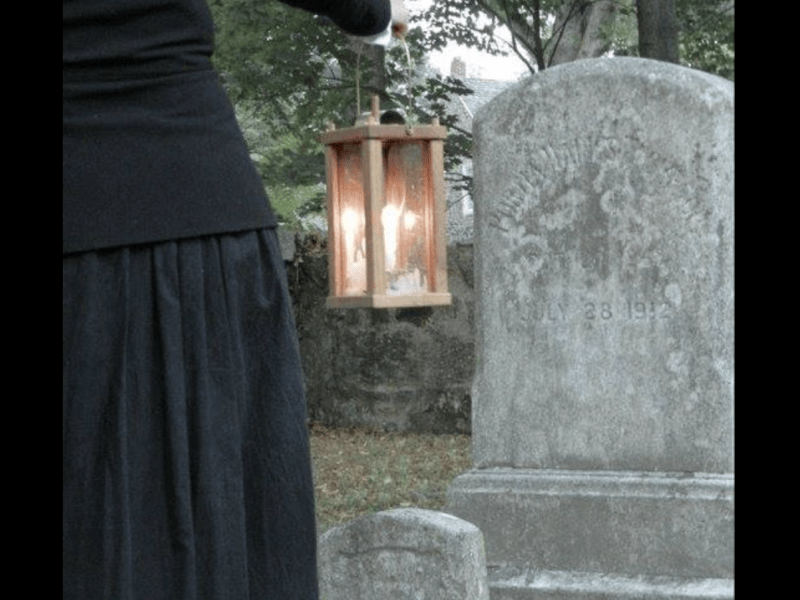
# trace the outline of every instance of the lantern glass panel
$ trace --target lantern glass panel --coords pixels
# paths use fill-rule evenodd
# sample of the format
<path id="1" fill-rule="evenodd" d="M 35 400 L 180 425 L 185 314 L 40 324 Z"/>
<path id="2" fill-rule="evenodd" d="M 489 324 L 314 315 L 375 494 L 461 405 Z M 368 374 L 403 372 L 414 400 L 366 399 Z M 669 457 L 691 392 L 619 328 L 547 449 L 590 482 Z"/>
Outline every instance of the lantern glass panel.
<path id="1" fill-rule="evenodd" d="M 381 215 L 385 253 L 386 295 L 422 294 L 430 291 L 430 261 L 428 240 L 431 233 L 430 213 L 431 209 L 429 177 L 427 171 L 426 145 L 420 141 L 390 141 L 384 142 L 383 153 L 385 179 L 384 184 L 385 200 Z"/>
<path id="2" fill-rule="evenodd" d="M 339 192 L 340 212 L 339 225 L 340 253 L 339 262 L 342 272 L 342 294 L 348 296 L 362 295 L 367 293 L 367 257 L 362 164 L 361 144 L 343 144 L 339 156 Z"/>

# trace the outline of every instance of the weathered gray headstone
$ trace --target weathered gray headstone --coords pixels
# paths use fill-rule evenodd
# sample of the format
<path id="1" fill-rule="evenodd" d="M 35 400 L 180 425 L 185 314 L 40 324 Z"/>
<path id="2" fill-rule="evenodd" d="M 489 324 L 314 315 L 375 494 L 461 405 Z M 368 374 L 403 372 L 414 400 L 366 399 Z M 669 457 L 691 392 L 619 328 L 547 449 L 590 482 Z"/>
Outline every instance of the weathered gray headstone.
<path id="1" fill-rule="evenodd" d="M 546 70 L 500 95 L 475 116 L 477 369 L 473 389 L 473 469 L 456 479 L 449 492 L 448 511 L 480 526 L 486 541 L 492 599 L 595 597 L 626 598 L 652 593 L 665 598 L 733 597 L 733 84 L 721 78 L 666 63 L 634 58 L 585 60 Z"/>
<path id="2" fill-rule="evenodd" d="M 477 527 L 451 515 L 433 511 L 410 508 L 391 510 L 361 517 L 328 531 L 321 537 L 319 547 L 320 600 L 489 600 L 483 538 Z"/>
<path id="3" fill-rule="evenodd" d="M 296 234 L 292 231 L 287 229 L 279 228 L 277 231 L 281 253 L 284 261 L 287 262 L 291 262 L 294 260 L 296 252 L 296 245 L 295 238 Z"/>

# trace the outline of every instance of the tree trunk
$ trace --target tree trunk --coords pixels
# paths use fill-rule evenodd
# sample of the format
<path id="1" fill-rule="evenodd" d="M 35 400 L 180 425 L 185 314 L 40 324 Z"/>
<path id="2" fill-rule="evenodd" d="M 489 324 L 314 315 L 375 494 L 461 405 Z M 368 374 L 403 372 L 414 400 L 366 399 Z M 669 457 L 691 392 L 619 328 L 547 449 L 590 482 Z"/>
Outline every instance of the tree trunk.
<path id="1" fill-rule="evenodd" d="M 601 30 L 612 23 L 616 17 L 618 0 L 561 0 L 556 15 L 552 38 L 545 42 L 541 39 L 542 19 L 542 8 L 539 0 L 506 3 L 498 0 L 478 0 L 479 5 L 488 13 L 496 17 L 509 28 L 512 35 L 512 49 L 525 63 L 531 71 L 542 70 L 550 66 L 584 58 L 597 58 L 608 50 L 609 44 Z"/>
<path id="2" fill-rule="evenodd" d="M 552 66 L 581 59 L 598 57 L 608 50 L 609 42 L 604 37 L 602 29 L 613 22 L 616 17 L 617 9 L 616 3 L 612 0 L 566 0 L 557 13 L 552 37 L 548 44 L 553 46 L 547 66 Z"/>
<path id="3" fill-rule="evenodd" d="M 641 57 L 676 63 L 679 61 L 678 50 L 678 25 L 676 16 L 674 0 L 637 0 L 637 15 L 639 42 L 639 53 Z"/>
<path id="4" fill-rule="evenodd" d="M 371 94 L 377 94 L 385 101 L 387 83 L 386 79 L 385 62 L 385 49 L 383 46 L 368 44 L 364 44 L 362 48 L 361 65 L 361 90 L 362 110 L 368 111 L 370 107 L 369 101 Z"/>
<path id="5" fill-rule="evenodd" d="M 378 94 L 381 99 L 381 105 L 385 104 L 388 97 L 386 91 L 385 50 L 383 46 L 368 44 L 353 38 L 350 42 L 350 47 L 357 56 L 355 67 L 355 86 L 352 105 L 348 103 L 344 113 L 345 120 L 353 123 L 364 113 L 370 110 L 370 98 L 372 94 Z"/>

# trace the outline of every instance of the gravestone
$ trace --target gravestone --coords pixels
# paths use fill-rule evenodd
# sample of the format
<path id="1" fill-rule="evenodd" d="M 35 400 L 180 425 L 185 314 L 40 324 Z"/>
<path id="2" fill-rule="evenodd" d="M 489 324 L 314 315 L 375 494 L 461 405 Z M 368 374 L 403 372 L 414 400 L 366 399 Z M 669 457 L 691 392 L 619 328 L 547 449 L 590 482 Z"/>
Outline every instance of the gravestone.
<path id="1" fill-rule="evenodd" d="M 475 161 L 477 364 L 473 388 L 473 469 L 459 476 L 449 489 L 447 511 L 477 525 L 484 534 L 492 600 L 547 598 L 733 598 L 733 84 L 727 80 L 667 63 L 631 58 L 581 60 L 543 71 L 500 95 L 475 116 Z"/>
<path id="2" fill-rule="evenodd" d="M 327 532 L 319 540 L 319 579 L 321 600 L 489 600 L 484 550 L 481 532 L 473 525 L 448 514 L 427 510 L 411 508 L 385 511 L 360 517 Z"/>

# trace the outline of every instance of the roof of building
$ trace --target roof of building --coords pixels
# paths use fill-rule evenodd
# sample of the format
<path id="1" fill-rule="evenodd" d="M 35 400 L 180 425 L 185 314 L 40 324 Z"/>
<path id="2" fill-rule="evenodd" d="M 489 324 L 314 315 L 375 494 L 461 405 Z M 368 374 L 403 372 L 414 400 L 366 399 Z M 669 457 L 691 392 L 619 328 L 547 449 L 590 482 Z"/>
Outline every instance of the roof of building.
<path id="1" fill-rule="evenodd" d="M 477 110 L 497 95 L 516 82 L 507 80 L 501 81 L 467 76 L 467 63 L 459 57 L 455 57 L 451 64 L 451 76 L 460 79 L 473 93 L 455 98 L 451 102 L 450 110 L 459 118 L 460 125 L 467 130 L 472 128 L 472 120 Z"/>

